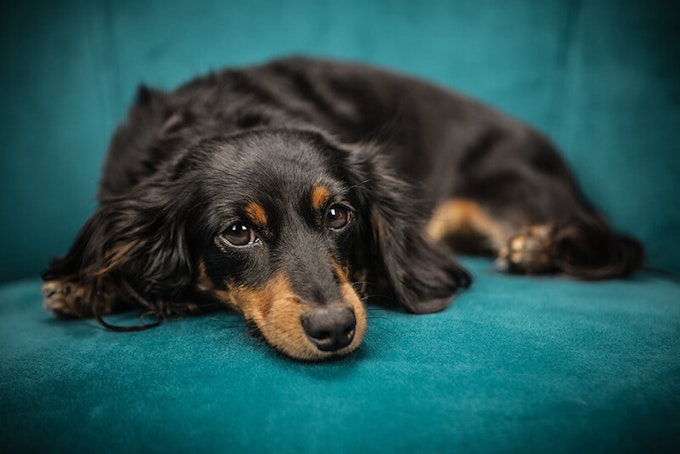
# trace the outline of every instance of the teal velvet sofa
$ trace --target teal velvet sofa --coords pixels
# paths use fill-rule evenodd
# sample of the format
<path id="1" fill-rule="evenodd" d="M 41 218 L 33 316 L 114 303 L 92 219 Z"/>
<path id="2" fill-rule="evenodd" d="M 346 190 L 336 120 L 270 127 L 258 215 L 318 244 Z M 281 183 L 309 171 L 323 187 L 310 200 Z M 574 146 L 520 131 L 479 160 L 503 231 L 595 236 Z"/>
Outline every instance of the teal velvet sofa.
<path id="1" fill-rule="evenodd" d="M 680 447 L 680 116 L 680 15 L 673 3 L 626 0 L 510 1 L 313 1 L 74 1 L 1 4 L 0 211 L 0 450 L 8 452 L 676 452 Z M 561 147 L 587 194 L 618 228 L 638 236 L 647 248 L 646 268 L 627 281 L 584 282 L 562 277 L 519 277 L 495 273 L 489 259 L 463 257 L 476 282 L 443 313 L 415 316 L 370 306 L 368 335 L 360 350 L 342 361 L 308 365 L 284 358 L 249 336 L 241 318 L 230 311 L 165 323 L 153 330 L 125 334 L 108 331 L 94 321 L 58 321 L 42 309 L 39 274 L 51 257 L 64 253 L 81 224 L 93 210 L 98 175 L 110 134 L 123 116 L 139 82 L 169 88 L 197 74 L 228 65 L 253 63 L 292 52 L 358 60 L 405 71 L 461 90 L 538 126 Z M 112 321 L 135 322 L 135 314 L 121 314 Z"/>

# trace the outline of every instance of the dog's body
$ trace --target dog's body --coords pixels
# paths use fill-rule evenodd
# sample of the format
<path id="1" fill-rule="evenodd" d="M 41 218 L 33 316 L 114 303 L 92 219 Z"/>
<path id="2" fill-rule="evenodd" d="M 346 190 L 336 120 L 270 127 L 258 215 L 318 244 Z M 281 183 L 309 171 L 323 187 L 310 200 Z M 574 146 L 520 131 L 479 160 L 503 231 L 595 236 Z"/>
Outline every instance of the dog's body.
<path id="1" fill-rule="evenodd" d="M 392 301 L 413 313 L 427 313 L 445 309 L 457 288 L 469 286 L 470 276 L 452 260 L 445 242 L 455 249 L 496 254 L 500 265 L 511 272 L 530 273 L 557 271 L 588 279 L 627 276 L 642 264 L 642 247 L 634 239 L 613 233 L 579 191 L 567 167 L 551 145 L 531 128 L 462 96 L 418 80 L 363 66 L 292 57 L 256 67 L 221 72 L 194 80 L 169 94 L 142 88 L 126 122 L 114 135 L 99 192 L 100 208 L 84 226 L 68 254 L 54 262 L 44 276 L 45 305 L 58 315 L 73 317 L 100 316 L 120 308 L 140 306 L 159 318 L 197 312 L 217 301 L 239 310 L 270 344 L 287 355 L 302 359 L 319 359 L 346 354 L 360 345 L 366 326 L 364 298 Z"/>

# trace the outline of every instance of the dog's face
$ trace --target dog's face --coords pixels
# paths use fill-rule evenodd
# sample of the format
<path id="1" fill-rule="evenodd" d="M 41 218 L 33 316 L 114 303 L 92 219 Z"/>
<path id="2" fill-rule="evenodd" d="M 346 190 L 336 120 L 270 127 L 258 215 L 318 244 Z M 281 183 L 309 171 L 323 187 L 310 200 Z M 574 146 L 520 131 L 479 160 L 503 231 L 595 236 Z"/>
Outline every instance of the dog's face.
<path id="1" fill-rule="evenodd" d="M 197 300 L 217 300 L 239 310 L 272 347 L 296 359 L 315 360 L 345 355 L 360 346 L 366 330 L 366 312 L 362 302 L 367 298 L 386 299 L 414 313 L 434 312 L 447 307 L 456 288 L 470 284 L 469 275 L 454 262 L 448 254 L 426 239 L 424 216 L 409 185 L 392 176 L 379 157 L 368 148 L 350 149 L 333 144 L 328 138 L 315 132 L 288 130 L 252 131 L 224 139 L 206 140 L 169 162 L 120 198 L 106 200 L 84 226 L 67 256 L 55 262 L 45 276 L 47 280 L 77 281 L 89 297 L 90 313 L 117 300 L 141 307 L 158 316 L 191 313 Z"/>
<path id="2" fill-rule="evenodd" d="M 366 327 L 366 311 L 353 285 L 355 268 L 354 251 L 362 215 L 355 207 L 357 200 L 347 182 L 329 172 L 329 150 L 324 149 L 323 142 L 307 140 L 297 135 L 247 135 L 234 140 L 204 144 L 205 157 L 191 156 L 182 178 L 191 178 L 198 187 L 196 194 L 199 205 L 195 219 L 199 222 L 191 229 L 190 244 L 198 272 L 197 281 L 199 288 L 211 291 L 223 301 L 239 310 L 273 347 L 293 357 L 301 359 L 318 359 L 345 354 L 355 349 L 362 341 Z"/>

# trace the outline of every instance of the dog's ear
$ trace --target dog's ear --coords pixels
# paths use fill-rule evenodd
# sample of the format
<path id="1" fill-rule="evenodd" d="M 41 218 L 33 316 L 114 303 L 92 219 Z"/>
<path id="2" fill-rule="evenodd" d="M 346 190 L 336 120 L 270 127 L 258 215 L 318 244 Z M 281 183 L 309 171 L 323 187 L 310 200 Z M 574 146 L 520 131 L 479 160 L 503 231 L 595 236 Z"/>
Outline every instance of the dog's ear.
<path id="1" fill-rule="evenodd" d="M 457 289 L 470 286 L 471 280 L 469 273 L 459 266 L 445 249 L 438 246 L 427 237 L 426 229 L 427 215 L 413 195 L 417 193 L 411 185 L 395 177 L 394 172 L 385 165 L 379 154 L 369 148 L 349 154 L 350 181 L 360 205 L 359 209 L 361 218 L 359 234 L 367 250 L 362 259 L 368 271 L 368 280 L 374 288 L 367 287 L 368 295 L 378 297 L 388 295 L 408 311 L 415 313 L 429 313 L 443 310 L 450 304 Z"/>
<path id="2" fill-rule="evenodd" d="M 172 302 L 180 297 L 191 280 L 192 267 L 186 242 L 185 221 L 187 217 L 181 215 L 184 203 L 168 194 L 167 188 L 152 184 L 139 186 L 123 198 L 114 198 L 104 201 L 99 208 L 86 222 L 66 256 L 53 261 L 43 276 L 43 280 L 62 282 L 80 289 L 83 295 L 79 315 L 97 315 L 97 304 L 102 303 L 110 307 L 114 298 L 117 304 L 141 306 L 160 318 L 172 313 Z"/>

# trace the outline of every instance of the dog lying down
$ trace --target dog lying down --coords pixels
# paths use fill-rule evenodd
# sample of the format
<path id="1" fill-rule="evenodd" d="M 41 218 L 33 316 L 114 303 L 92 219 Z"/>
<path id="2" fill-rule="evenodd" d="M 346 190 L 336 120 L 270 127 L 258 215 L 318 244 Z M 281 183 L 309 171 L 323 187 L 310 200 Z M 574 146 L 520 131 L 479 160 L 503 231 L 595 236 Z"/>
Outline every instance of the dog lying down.
<path id="1" fill-rule="evenodd" d="M 141 87 L 126 121 L 113 135 L 98 194 L 99 208 L 83 226 L 70 250 L 43 273 L 45 306 L 61 318 L 95 317 L 107 327 L 124 330 L 106 323 L 103 315 L 136 307 L 156 321 L 134 329 L 150 327 L 169 317 L 194 314 L 226 306 L 237 310 L 272 347 L 294 359 L 317 360 L 346 355 L 360 346 L 367 327 L 364 302 L 391 304 L 417 315 L 445 310 L 457 289 L 469 287 L 472 277 L 454 261 L 451 250 L 496 255 L 499 268 L 512 273 L 562 273 L 584 279 L 604 279 L 628 276 L 641 265 L 644 250 L 635 239 L 613 232 L 604 219 L 583 196 L 569 170 L 551 143 L 531 128 L 459 94 L 416 79 L 367 66 L 303 58 L 288 58 L 253 67 L 225 70 L 192 80 L 171 93 Z"/>

